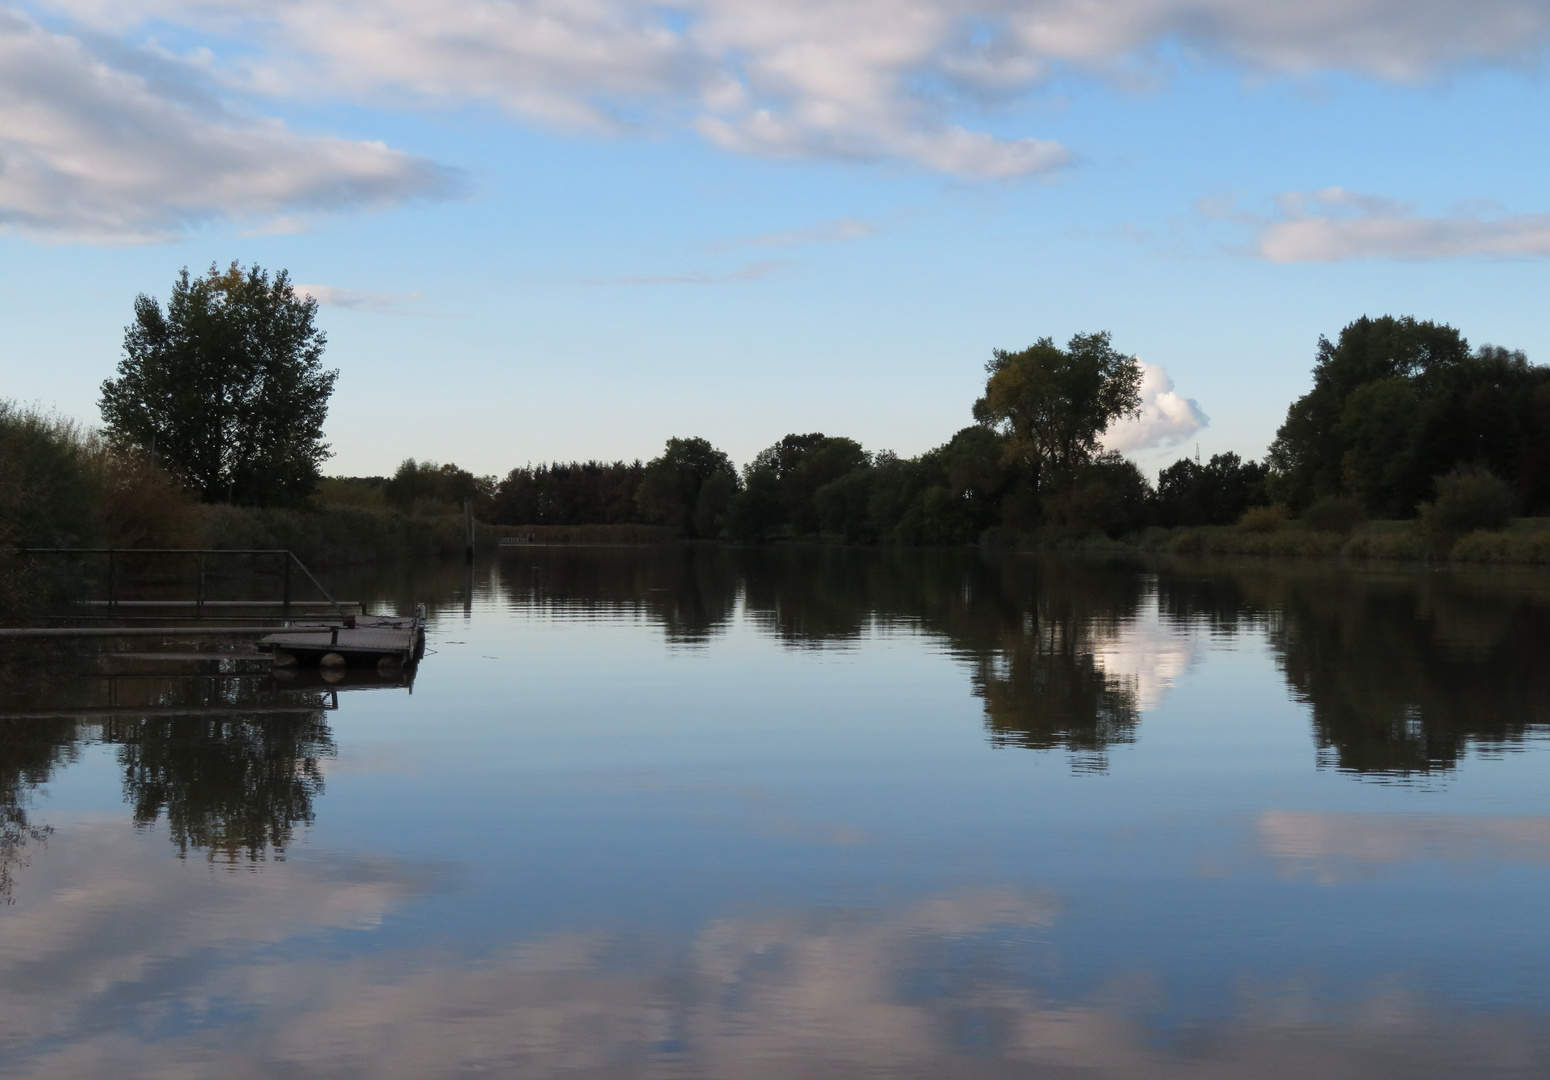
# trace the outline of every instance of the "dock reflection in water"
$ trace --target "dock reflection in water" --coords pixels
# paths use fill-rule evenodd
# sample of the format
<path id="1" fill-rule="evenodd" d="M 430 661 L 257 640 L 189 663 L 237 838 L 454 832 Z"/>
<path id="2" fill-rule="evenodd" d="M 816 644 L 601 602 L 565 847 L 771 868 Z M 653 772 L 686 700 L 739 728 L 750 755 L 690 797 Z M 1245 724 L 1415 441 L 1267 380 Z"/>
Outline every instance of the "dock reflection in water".
<path id="1" fill-rule="evenodd" d="M 211 660 L 193 677 L 161 679 L 153 662 L 8 657 L 1 722 L 0 1076 L 273 1076 L 1014 1077 L 1541 1076 L 1550 1072 L 1550 936 L 1541 913 L 1549 884 L 1550 576 L 1265 563 L 1131 563 L 880 550 L 530 549 L 481 563 L 351 581 L 350 594 L 394 602 L 433 594 L 431 648 L 413 691 L 354 672 L 337 685 Z"/>

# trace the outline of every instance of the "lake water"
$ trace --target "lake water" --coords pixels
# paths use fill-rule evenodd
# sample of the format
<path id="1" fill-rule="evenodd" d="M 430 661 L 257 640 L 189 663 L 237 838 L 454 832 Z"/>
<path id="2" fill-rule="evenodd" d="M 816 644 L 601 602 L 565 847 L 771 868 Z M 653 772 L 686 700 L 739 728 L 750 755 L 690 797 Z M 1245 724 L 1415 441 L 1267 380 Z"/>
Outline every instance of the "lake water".
<path id="1" fill-rule="evenodd" d="M 429 647 L 410 688 L 361 672 L 335 686 L 306 675 L 284 682 L 250 662 L 190 660 L 184 679 L 151 660 L 60 653 L 12 664 L 1 725 L 0 1074 L 6 1077 L 997 1077 L 1546 1077 L 1550 1059 L 1550 575 L 1247 562 L 1141 563 L 885 550 L 529 549 L 453 565 L 324 579 L 384 611 L 430 607 Z"/>

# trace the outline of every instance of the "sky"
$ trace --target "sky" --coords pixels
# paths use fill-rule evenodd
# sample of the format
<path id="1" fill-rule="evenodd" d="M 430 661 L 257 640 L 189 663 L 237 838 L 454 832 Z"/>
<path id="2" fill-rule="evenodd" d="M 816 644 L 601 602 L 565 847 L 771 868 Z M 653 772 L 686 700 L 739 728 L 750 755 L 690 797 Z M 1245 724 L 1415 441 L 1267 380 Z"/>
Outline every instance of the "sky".
<path id="1" fill-rule="evenodd" d="M 709 0 L 672 4 L 621 0 L 0 0 L 0 396 L 95 424 L 100 383 L 113 374 L 137 293 L 165 298 L 177 273 L 235 261 L 287 272 L 316 299 L 338 380 L 327 427 L 333 474 L 385 474 L 410 455 L 493 474 L 545 460 L 652 458 L 669 436 L 703 435 L 742 463 L 790 431 L 850 435 L 869 449 L 919 454 L 967 424 L 992 350 L 1101 330 L 1147 366 L 1142 416 L 1107 437 L 1151 473 L 1186 453 L 1262 455 L 1292 399 L 1307 390 L 1317 340 L 1363 315 L 1416 315 L 1548 362 L 1550 101 L 1545 66 L 1550 0 Z"/>

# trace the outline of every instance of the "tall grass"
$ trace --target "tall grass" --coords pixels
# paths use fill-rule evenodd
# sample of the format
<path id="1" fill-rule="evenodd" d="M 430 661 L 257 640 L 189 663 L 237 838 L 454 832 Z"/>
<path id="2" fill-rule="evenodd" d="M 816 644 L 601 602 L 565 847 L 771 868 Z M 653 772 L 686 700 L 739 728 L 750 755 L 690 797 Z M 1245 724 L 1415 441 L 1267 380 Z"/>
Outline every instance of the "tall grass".
<path id="1" fill-rule="evenodd" d="M 1118 546 L 1149 552 L 1214 555 L 1243 555 L 1342 558 L 1364 560 L 1431 560 L 1482 563 L 1550 565 L 1550 530 L 1543 522 L 1520 520 L 1501 530 L 1477 529 L 1440 547 L 1435 538 L 1415 522 L 1370 522 L 1350 532 L 1308 528 L 1299 522 L 1287 522 L 1268 532 L 1258 528 L 1256 522 L 1246 526 L 1152 528 L 1128 538 Z M 1093 542 L 1107 550 L 1116 546 L 1114 541 Z"/>

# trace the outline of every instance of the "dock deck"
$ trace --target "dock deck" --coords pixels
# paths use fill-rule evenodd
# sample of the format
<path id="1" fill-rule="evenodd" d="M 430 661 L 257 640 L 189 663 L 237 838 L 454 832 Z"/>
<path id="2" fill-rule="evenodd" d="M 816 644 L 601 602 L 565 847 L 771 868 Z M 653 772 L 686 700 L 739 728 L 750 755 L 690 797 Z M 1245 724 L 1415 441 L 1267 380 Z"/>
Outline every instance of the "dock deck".
<path id="1" fill-rule="evenodd" d="M 295 626 L 266 635 L 258 641 L 259 648 L 290 654 L 300 663 L 315 664 L 329 654 L 335 654 L 350 663 L 377 662 L 383 659 L 394 659 L 407 664 L 417 659 L 423 649 L 424 617 L 422 608 L 413 616 L 361 616 L 313 625 Z"/>

